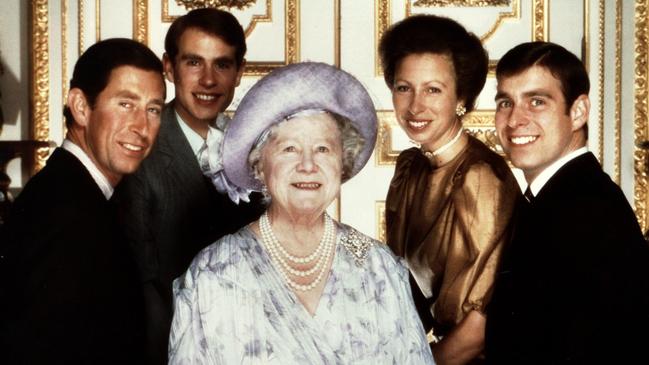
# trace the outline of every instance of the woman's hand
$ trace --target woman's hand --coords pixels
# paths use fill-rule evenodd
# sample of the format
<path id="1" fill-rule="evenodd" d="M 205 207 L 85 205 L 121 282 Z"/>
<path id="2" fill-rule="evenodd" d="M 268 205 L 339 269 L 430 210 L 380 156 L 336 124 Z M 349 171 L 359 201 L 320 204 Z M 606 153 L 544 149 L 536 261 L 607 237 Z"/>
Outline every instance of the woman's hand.
<path id="1" fill-rule="evenodd" d="M 437 365 L 446 365 L 465 364 L 472 360 L 482 352 L 484 345 L 486 319 L 485 315 L 475 310 L 467 314 L 465 318 L 452 329 L 451 332 L 432 348 L 434 358 Z"/>

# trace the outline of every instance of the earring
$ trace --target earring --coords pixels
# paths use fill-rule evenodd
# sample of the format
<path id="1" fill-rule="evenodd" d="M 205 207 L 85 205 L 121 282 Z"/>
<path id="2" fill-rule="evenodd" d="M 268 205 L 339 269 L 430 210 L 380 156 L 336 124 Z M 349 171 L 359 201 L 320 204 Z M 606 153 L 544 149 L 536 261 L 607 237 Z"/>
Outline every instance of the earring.
<path id="1" fill-rule="evenodd" d="M 464 105 L 458 104 L 456 108 L 456 114 L 458 117 L 462 117 L 466 112 L 466 107 Z"/>

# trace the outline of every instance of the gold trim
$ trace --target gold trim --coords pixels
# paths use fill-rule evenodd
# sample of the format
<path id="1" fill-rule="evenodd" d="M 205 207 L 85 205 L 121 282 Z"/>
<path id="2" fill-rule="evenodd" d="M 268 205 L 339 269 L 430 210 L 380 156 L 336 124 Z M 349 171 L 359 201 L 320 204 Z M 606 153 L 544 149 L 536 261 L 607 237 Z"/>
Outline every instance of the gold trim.
<path id="1" fill-rule="evenodd" d="M 622 4 L 620 0 L 616 0 L 615 4 L 616 8 L 615 19 L 615 30 L 616 34 L 615 51 L 615 118 L 615 147 L 614 170 L 614 180 L 619 186 L 621 177 L 620 167 L 621 163 L 621 105 L 622 101 L 621 98 L 622 94 L 621 87 L 621 67 L 622 51 L 621 47 L 622 41 Z"/>
<path id="2" fill-rule="evenodd" d="M 648 111 L 648 84 L 649 80 L 648 76 L 649 72 L 648 53 L 649 31 L 647 23 L 649 0 L 636 0 L 635 7 L 635 71 L 635 78 L 634 83 L 635 87 L 634 106 L 635 111 L 634 116 L 634 137 L 635 141 L 634 156 L 634 204 L 635 212 L 643 232 L 647 230 L 647 214 L 646 210 L 649 202 L 647 198 L 647 174 L 646 167 L 647 151 L 637 147 L 647 139 L 648 133 L 648 125 L 647 121 Z"/>
<path id="3" fill-rule="evenodd" d="M 397 157 L 401 151 L 392 149 L 392 134 L 394 129 L 399 128 L 398 124 L 394 115 L 394 112 L 389 110 L 377 111 L 378 127 L 378 134 L 375 149 L 375 161 L 378 166 L 384 166 L 396 164 Z"/>
<path id="4" fill-rule="evenodd" d="M 520 0 L 512 0 L 511 5 L 513 11 L 500 13 L 496 21 L 492 27 L 484 34 L 480 38 L 483 44 L 490 39 L 490 38 L 497 30 L 502 24 L 505 20 L 516 19 L 520 19 L 520 15 L 521 13 L 520 9 L 521 5 L 520 4 Z"/>
<path id="5" fill-rule="evenodd" d="M 534 0 L 533 7 L 532 30 L 532 41 L 543 41 L 548 39 L 548 19 L 546 9 L 548 9 L 548 0 Z"/>
<path id="6" fill-rule="evenodd" d="M 244 31 L 246 37 L 248 37 L 253 31 L 257 23 L 266 22 L 272 22 L 272 0 L 266 0 L 266 14 L 262 15 L 253 15 L 250 23 Z M 169 23 L 173 22 L 178 16 L 169 15 L 169 10 L 168 3 L 166 0 L 162 0 L 162 12 L 161 21 Z"/>
<path id="7" fill-rule="evenodd" d="M 31 136 L 33 140 L 40 141 L 48 141 L 50 132 L 49 125 L 49 89 L 50 85 L 49 70 L 49 48 L 48 41 L 49 37 L 48 30 L 48 0 L 33 0 L 31 3 L 31 19 L 32 51 L 30 52 L 31 70 L 31 89 L 32 93 L 31 98 L 32 111 L 31 118 Z M 34 156 L 34 164 L 32 174 L 38 171 L 44 166 L 49 154 L 49 148 L 38 148 Z"/>
<path id="8" fill-rule="evenodd" d="M 391 17 L 391 0 L 377 0 L 375 3 L 375 53 L 375 76 L 382 76 L 382 72 L 381 65 L 378 53 L 378 47 L 380 40 L 387 29 L 390 25 Z"/>
<path id="9" fill-rule="evenodd" d="M 300 58 L 299 36 L 300 22 L 299 16 L 300 0 L 285 0 L 285 60 L 276 62 L 252 61 L 247 62 L 244 71 L 244 76 L 263 76 L 275 69 L 289 64 L 298 62 Z M 272 22 L 272 0 L 266 0 L 266 15 L 254 15 L 245 32 L 246 38 L 250 35 L 258 22 Z M 172 22 L 178 17 L 169 15 L 168 1 L 162 0 L 162 13 L 161 18 L 162 22 Z"/>
<path id="10" fill-rule="evenodd" d="M 78 54 L 79 56 L 83 53 L 84 49 L 84 13 L 85 9 L 84 0 L 78 0 Z"/>
<path id="11" fill-rule="evenodd" d="M 602 164 L 604 160 L 604 113 L 605 109 L 604 106 L 605 60 L 605 22 L 605 0 L 599 0 L 598 30 L 599 28 L 598 43 L 599 48 L 598 50 L 599 66 L 598 70 L 599 74 L 598 80 L 599 86 L 598 98 L 599 96 L 598 114 L 599 112 L 598 119 L 599 129 L 598 133 L 599 153 L 599 160 Z"/>
<path id="12" fill-rule="evenodd" d="M 256 3 L 256 0 L 176 0 L 176 2 L 179 6 L 183 6 L 187 10 L 191 10 L 199 8 L 212 7 L 212 8 L 227 7 L 228 9 L 235 8 L 242 10 Z"/>
<path id="13" fill-rule="evenodd" d="M 392 136 L 395 129 L 400 129 L 393 110 L 378 110 L 377 117 L 379 126 L 377 140 L 375 148 L 375 163 L 379 166 L 385 166 L 394 165 L 401 150 L 397 150 L 392 147 Z M 465 130 L 471 135 L 483 142 L 490 148 L 498 153 L 503 154 L 495 129 L 494 118 L 495 110 L 476 110 L 466 115 L 463 119 L 462 123 Z"/>
<path id="14" fill-rule="evenodd" d="M 263 22 L 272 22 L 272 0 L 266 0 L 266 15 L 253 15 L 250 23 L 244 33 L 247 38 L 254 30 L 257 24 Z"/>
<path id="15" fill-rule="evenodd" d="M 133 0 L 133 39 L 148 46 L 148 20 L 147 16 L 148 12 L 148 0 Z"/>
<path id="16" fill-rule="evenodd" d="M 274 69 L 289 64 L 298 62 L 300 55 L 299 39 L 300 21 L 299 14 L 300 0 L 286 0 L 285 5 L 285 62 L 248 62 L 243 75 L 250 76 L 264 76 Z"/>
<path id="17" fill-rule="evenodd" d="M 505 6 L 510 5 L 510 0 L 416 0 L 413 4 L 413 6 L 418 7 L 486 7 Z"/>
<path id="18" fill-rule="evenodd" d="M 375 201 L 376 223 L 376 239 L 381 242 L 386 243 L 387 234 L 386 231 L 385 208 L 385 200 Z"/>
<path id="19" fill-rule="evenodd" d="M 67 43 L 68 21 L 67 17 L 68 15 L 68 11 L 67 0 L 60 0 L 61 6 L 61 67 L 62 99 L 62 104 L 65 105 L 67 100 L 68 87 L 67 64 L 68 60 L 67 55 Z M 61 112 L 62 128 L 62 135 L 65 136 L 67 130 L 65 125 L 65 121 Z"/>
<path id="20" fill-rule="evenodd" d="M 378 50 L 378 44 L 383 34 L 390 25 L 391 16 L 390 11 L 391 5 L 389 0 L 377 0 L 375 4 L 375 50 Z M 521 5 L 519 0 L 511 0 L 510 5 L 512 9 L 508 12 L 503 12 L 499 13 L 498 17 L 490 29 L 483 34 L 480 39 L 483 44 L 490 39 L 505 21 L 511 20 L 520 19 L 521 9 Z M 383 76 L 377 51 L 375 54 L 375 77 Z M 497 60 L 490 60 L 488 77 L 494 77 Z M 406 16 L 412 15 L 411 6 L 410 1 L 406 1 Z M 541 8 L 540 17 L 547 20 L 547 16 Z"/>
<path id="21" fill-rule="evenodd" d="M 590 32 L 589 34 L 590 26 L 590 6 L 588 0 L 582 0 L 583 12 L 583 27 L 582 50 L 582 59 L 586 69 L 590 74 Z"/>
<path id="22" fill-rule="evenodd" d="M 438 0 L 418 1 L 411 5 L 410 1 L 407 0 L 405 9 L 406 17 L 412 15 L 412 6 L 419 7 L 442 7 L 446 6 L 469 7 L 505 6 L 510 5 L 512 10 L 508 12 L 501 12 L 496 20 L 489 30 L 479 37 L 483 44 L 497 31 L 505 20 L 512 19 L 519 19 L 520 9 L 520 0 L 504 0 L 508 3 L 498 4 L 498 0 Z"/>
<path id="23" fill-rule="evenodd" d="M 341 47 L 340 43 L 341 35 L 341 11 L 340 0 L 334 0 L 334 64 L 337 68 L 341 68 Z"/>
<path id="24" fill-rule="evenodd" d="M 101 39 L 101 25 L 100 21 L 101 15 L 101 0 L 95 0 L 95 34 L 96 42 L 99 42 Z"/>
<path id="25" fill-rule="evenodd" d="M 161 22 L 166 23 L 164 22 L 170 23 L 174 21 L 177 17 L 169 15 L 168 2 L 168 0 L 160 0 L 161 2 L 161 8 L 162 12 L 161 17 Z"/>

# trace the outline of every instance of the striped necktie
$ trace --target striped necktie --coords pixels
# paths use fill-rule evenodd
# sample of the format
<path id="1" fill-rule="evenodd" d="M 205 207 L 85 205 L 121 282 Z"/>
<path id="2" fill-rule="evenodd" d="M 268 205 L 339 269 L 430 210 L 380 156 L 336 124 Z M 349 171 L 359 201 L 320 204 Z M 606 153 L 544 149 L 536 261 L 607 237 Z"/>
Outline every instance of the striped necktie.
<path id="1" fill-rule="evenodd" d="M 528 186 L 524 193 L 524 196 L 529 203 L 531 203 L 533 202 L 535 198 L 532 192 L 531 191 L 530 187 Z"/>

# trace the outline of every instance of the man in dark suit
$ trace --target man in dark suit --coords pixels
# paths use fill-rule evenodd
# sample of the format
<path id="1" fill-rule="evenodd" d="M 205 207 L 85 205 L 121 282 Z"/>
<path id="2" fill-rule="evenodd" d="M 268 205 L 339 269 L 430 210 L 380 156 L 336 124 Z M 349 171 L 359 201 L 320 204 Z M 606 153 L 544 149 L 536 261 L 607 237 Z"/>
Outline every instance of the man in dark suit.
<path id="1" fill-rule="evenodd" d="M 148 364 L 166 364 L 168 340 L 173 312 L 172 282 L 186 270 L 194 256 L 202 249 L 224 235 L 234 232 L 260 215 L 261 208 L 257 201 L 233 203 L 225 193 L 219 192 L 205 175 L 220 169 L 220 143 L 228 120 L 222 113 L 230 104 L 243 72 L 246 48 L 244 32 L 236 18 L 227 12 L 211 8 L 194 10 L 174 21 L 166 35 L 163 61 L 167 78 L 175 87 L 175 99 L 164 108 L 159 138 L 151 154 L 143 163 L 138 172 L 125 180 L 116 194 L 127 236 L 137 258 L 145 291 L 147 326 L 147 342 Z"/>
<path id="2" fill-rule="evenodd" d="M 646 350 L 649 338 L 649 249 L 643 238 L 635 216 L 620 188 L 604 173 L 595 157 L 586 149 L 587 123 L 590 108 L 588 75 L 581 61 L 561 46 L 543 41 L 518 45 L 501 58 L 497 67 L 496 129 L 504 150 L 514 166 L 522 169 L 528 186 L 524 197 L 520 197 L 512 242 L 504 251 L 493 296 L 487 314 L 486 353 L 488 362 L 494 364 L 635 364 L 649 362 Z"/>
<path id="3" fill-rule="evenodd" d="M 64 113 L 68 130 L 61 148 L 55 149 L 44 168 L 28 182 L 16 200 L 6 227 L 6 235 L 1 245 L 0 356 L 2 364 L 140 364 L 143 358 L 143 301 L 141 287 L 137 281 L 137 269 L 128 245 L 118 233 L 114 211 L 109 202 L 113 189 L 124 175 L 134 172 L 150 150 L 158 132 L 165 94 L 162 64 L 155 54 L 140 43 L 126 39 L 109 39 L 91 46 L 76 62 Z"/>

